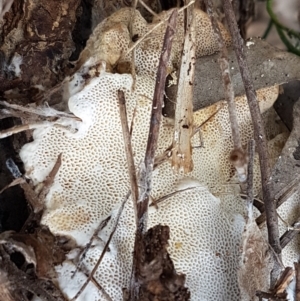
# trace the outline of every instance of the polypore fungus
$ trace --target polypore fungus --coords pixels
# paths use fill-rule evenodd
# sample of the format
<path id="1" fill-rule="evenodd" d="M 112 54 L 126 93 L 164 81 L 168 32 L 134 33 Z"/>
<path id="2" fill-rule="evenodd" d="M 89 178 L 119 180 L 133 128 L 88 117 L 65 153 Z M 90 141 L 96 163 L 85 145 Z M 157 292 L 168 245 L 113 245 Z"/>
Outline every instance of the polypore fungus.
<path id="1" fill-rule="evenodd" d="M 67 235 L 72 236 L 80 246 L 84 246 L 89 240 L 99 223 L 109 215 L 112 217 L 108 224 L 98 235 L 97 239 L 87 253 L 83 263 L 83 272 L 90 273 L 103 249 L 114 223 L 118 206 L 130 187 L 118 105 L 118 90 L 124 91 L 126 102 L 129 125 L 133 124 L 131 141 L 137 170 L 144 155 L 147 141 L 152 99 L 155 82 L 151 76 L 155 74 L 157 65 L 156 59 L 161 47 L 163 28 L 136 48 L 136 63 L 138 74 L 135 80 L 135 89 L 132 89 L 133 81 L 131 74 L 115 74 L 104 72 L 94 78 L 77 93 L 69 98 L 69 110 L 83 121 L 75 122 L 64 121 L 65 127 L 52 127 L 34 130 L 34 141 L 25 145 L 20 153 L 27 175 L 36 184 L 43 181 L 53 166 L 58 155 L 62 152 L 62 165 L 46 198 L 42 223 L 47 225 L 54 234 Z M 178 190 L 185 175 L 174 173 L 168 161 L 163 163 L 154 170 L 151 196 L 157 201 L 166 195 L 177 190 L 175 194 L 153 206 L 149 213 L 148 227 L 160 224 L 168 225 L 170 229 L 169 251 L 177 272 L 186 274 L 186 284 L 190 291 L 192 300 L 239 300 L 240 295 L 237 277 L 237 271 L 239 264 L 241 238 L 245 223 L 243 216 L 245 209 L 244 202 L 239 196 L 239 185 L 232 181 L 234 171 L 229 160 L 229 154 L 232 148 L 231 131 L 226 102 L 220 102 L 193 114 L 195 127 L 199 126 L 201 131 L 194 135 L 192 142 L 194 170 L 187 176 L 193 180 L 185 180 L 185 187 L 194 187 L 184 191 Z M 128 200 L 120 219 L 117 230 L 101 263 L 94 277 L 113 301 L 122 300 L 122 288 L 128 288 L 131 271 L 133 245 L 135 229 L 134 213 L 132 201 Z M 79 288 L 85 277 L 81 272 L 73 280 L 71 276 L 75 266 L 69 261 L 57 268 L 59 284 L 66 295 L 71 298 L 76 294 L 75 287 Z M 244 146 L 253 135 L 250 115 L 245 97 L 236 98 L 238 120 Z M 197 12 L 196 16 L 201 24 L 205 25 L 205 39 L 199 34 L 198 46 L 207 53 L 213 52 L 215 43 L 212 32 L 208 31 L 209 18 L 202 12 Z M 173 131 L 168 120 L 164 118 L 160 131 L 157 154 L 162 154 L 171 144 Z M 263 110 L 271 106 L 277 97 L 278 87 L 272 87 L 258 91 L 258 99 Z M 120 31 L 128 35 L 124 27 L 108 26 L 110 20 L 115 20 L 115 15 L 99 25 L 97 36 L 101 37 L 106 34 L 117 37 Z M 85 291 L 78 300 L 106 300 L 103 291 L 93 289 Z M 98 53 L 98 46 L 93 46 L 95 50 L 89 50 L 87 57 L 94 55 L 105 55 Z M 113 65 L 120 57 L 113 52 L 114 59 L 107 58 L 108 63 Z M 278 127 L 273 120 L 272 126 L 274 135 L 278 133 Z M 67 130 L 65 126 L 76 127 L 76 133 Z M 129 19 L 120 13 L 126 25 Z M 178 55 L 175 42 L 174 58 Z M 137 25 L 144 29 L 144 21 Z"/>

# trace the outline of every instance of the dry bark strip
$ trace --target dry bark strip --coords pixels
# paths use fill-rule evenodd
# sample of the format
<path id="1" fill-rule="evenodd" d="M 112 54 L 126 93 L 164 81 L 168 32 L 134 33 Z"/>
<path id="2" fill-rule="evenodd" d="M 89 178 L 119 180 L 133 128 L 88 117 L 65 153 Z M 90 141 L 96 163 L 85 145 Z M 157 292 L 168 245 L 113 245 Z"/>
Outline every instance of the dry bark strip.
<path id="1" fill-rule="evenodd" d="M 194 11 L 194 5 L 192 5 L 187 8 L 186 15 L 186 30 L 182 55 L 181 58 L 181 62 L 178 85 L 176 103 L 175 118 L 172 155 L 172 165 L 175 171 L 183 169 L 185 173 L 192 171 L 193 167 L 191 139 L 193 132 L 193 95 L 195 72 L 196 51 L 195 36 Z"/>
<path id="2" fill-rule="evenodd" d="M 294 265 L 295 269 L 296 285 L 296 301 L 300 301 L 300 271 L 299 262 L 295 262 Z"/>
<path id="3" fill-rule="evenodd" d="M 161 120 L 161 114 L 167 70 L 167 65 L 170 56 L 173 38 L 175 34 L 177 16 L 178 14 L 178 10 L 174 9 L 169 19 L 168 24 L 164 38 L 163 45 L 157 75 L 150 120 L 150 125 L 146 150 L 144 162 L 140 172 L 140 182 L 139 184 L 141 188 L 136 210 L 137 216 L 137 226 L 135 238 L 133 260 L 133 264 L 130 285 L 129 300 L 139 300 L 140 280 L 141 272 L 139 268 L 144 260 L 143 249 L 143 235 L 146 230 L 147 224 L 147 216 L 150 192 L 151 191 L 152 173 L 154 165 L 155 153 L 157 145 Z"/>
<path id="4" fill-rule="evenodd" d="M 253 124 L 254 132 L 254 136 L 256 143 L 259 156 L 261 175 L 263 197 L 266 211 L 266 215 L 268 232 L 268 239 L 271 246 L 277 255 L 281 255 L 281 249 L 279 237 L 278 220 L 274 198 L 273 184 L 270 180 L 270 175 L 271 175 L 268 155 L 267 142 L 260 112 L 255 91 L 245 57 L 243 49 L 244 47 L 244 43 L 240 35 L 231 4 L 230 0 L 224 0 L 223 5 L 226 19 L 233 41 L 234 47 L 239 65 L 242 78 L 244 83 L 245 89 Z"/>
<path id="5" fill-rule="evenodd" d="M 293 279 L 295 275 L 295 271 L 290 267 L 286 267 L 279 277 L 277 282 L 274 288 L 275 295 L 281 297 L 279 296 L 286 297 L 286 294 L 287 296 L 286 290 L 288 286 Z"/>

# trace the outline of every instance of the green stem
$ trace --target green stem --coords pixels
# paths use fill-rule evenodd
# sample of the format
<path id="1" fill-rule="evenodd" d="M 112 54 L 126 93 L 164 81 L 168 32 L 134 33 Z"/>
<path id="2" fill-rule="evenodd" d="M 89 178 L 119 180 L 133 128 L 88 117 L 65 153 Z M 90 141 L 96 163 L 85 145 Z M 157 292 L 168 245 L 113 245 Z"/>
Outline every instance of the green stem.
<path id="1" fill-rule="evenodd" d="M 273 24 L 274 24 L 272 19 L 270 19 L 267 27 L 262 37 L 262 39 L 266 39 L 270 32 L 273 26 Z"/>
<path id="2" fill-rule="evenodd" d="M 280 38 L 287 48 L 289 52 L 293 53 L 299 56 L 300 56 L 300 50 L 295 47 L 292 44 L 285 35 L 283 30 L 279 26 L 275 25 L 279 36 L 280 36 Z"/>
<path id="3" fill-rule="evenodd" d="M 280 23 L 277 17 L 274 13 L 272 9 L 272 4 L 273 0 L 267 0 L 267 10 L 271 18 L 273 23 L 277 26 L 281 28 L 282 30 L 286 31 L 288 35 L 293 36 L 299 39 L 300 41 L 300 33 L 293 30 L 287 27 Z"/>

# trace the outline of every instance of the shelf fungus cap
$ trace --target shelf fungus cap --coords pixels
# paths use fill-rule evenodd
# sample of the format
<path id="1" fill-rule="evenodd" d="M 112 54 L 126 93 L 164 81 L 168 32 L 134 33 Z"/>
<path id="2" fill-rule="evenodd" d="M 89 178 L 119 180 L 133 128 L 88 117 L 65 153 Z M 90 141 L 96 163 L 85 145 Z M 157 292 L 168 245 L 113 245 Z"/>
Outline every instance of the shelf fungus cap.
<path id="1" fill-rule="evenodd" d="M 129 190 L 130 186 L 118 104 L 118 90 L 122 90 L 125 96 L 128 124 L 133 125 L 131 139 L 136 169 L 143 160 L 147 143 L 152 102 L 155 83 L 153 76 L 157 67 L 157 52 L 148 54 L 148 41 L 153 41 L 160 53 L 162 36 L 158 36 L 155 41 L 152 36 L 136 52 L 137 75 L 135 81 L 135 89 L 131 89 L 134 82 L 131 75 L 103 72 L 86 83 L 75 93 L 70 92 L 69 109 L 82 120 L 68 123 L 69 127 L 76 130 L 70 131 L 64 127 L 52 127 L 35 130 L 33 135 L 34 141 L 23 146 L 20 153 L 28 177 L 37 184 L 45 179 L 55 163 L 57 156 L 62 152 L 62 164 L 45 199 L 45 209 L 42 221 L 55 235 L 69 235 L 81 246 L 86 245 L 101 221 L 111 215 L 110 221 L 100 233 L 87 253 L 83 263 L 84 271 L 89 274 L 95 265 L 112 230 L 120 203 Z M 228 158 L 232 147 L 231 130 L 226 102 L 220 102 L 210 107 L 194 113 L 195 126 L 200 126 L 201 135 L 197 134 L 192 138 L 194 168 L 187 178 L 181 173 L 175 174 L 167 160 L 154 169 L 151 196 L 157 206 L 150 206 L 148 227 L 160 224 L 170 226 L 169 251 L 177 272 L 186 274 L 186 285 L 191 291 L 192 300 L 239 300 L 240 293 L 238 285 L 237 270 L 239 265 L 241 240 L 245 222 L 243 216 L 245 206 L 239 195 L 238 184 L 230 182 L 235 172 Z M 122 288 L 127 288 L 130 280 L 135 229 L 134 212 L 131 198 L 126 204 L 115 233 L 107 251 L 94 277 L 112 299 L 117 301 L 122 300 Z M 249 139 L 253 137 L 250 114 L 245 96 L 236 99 L 238 120 L 241 133 L 242 145 L 246 145 Z M 69 261 L 56 268 L 60 275 L 58 281 L 69 298 L 75 295 L 73 284 L 83 283 L 84 274 L 79 273 L 77 279 L 71 279 L 72 271 L 76 267 Z M 173 130 L 167 120 L 163 119 L 160 130 L 158 145 L 156 155 L 162 155 L 172 142 Z M 106 23 L 101 23 L 104 31 L 117 40 L 120 31 L 126 42 L 127 37 L 128 12 L 120 18 L 122 24 L 118 27 L 116 18 L 112 15 L 112 28 Z M 277 97 L 278 87 L 271 87 L 258 92 L 258 100 L 263 110 L 271 106 Z M 91 289 L 85 296 L 86 300 L 106 300 L 101 291 Z M 274 135 L 279 134 L 278 128 L 274 122 L 270 131 Z M 114 64 L 118 55 L 106 64 Z M 202 20 L 210 19 L 201 12 Z M 208 44 L 207 49 L 212 52 L 212 46 Z M 205 31 L 206 38 L 211 34 Z M 93 55 L 93 50 L 87 57 Z M 141 71 L 144 65 L 145 73 Z"/>

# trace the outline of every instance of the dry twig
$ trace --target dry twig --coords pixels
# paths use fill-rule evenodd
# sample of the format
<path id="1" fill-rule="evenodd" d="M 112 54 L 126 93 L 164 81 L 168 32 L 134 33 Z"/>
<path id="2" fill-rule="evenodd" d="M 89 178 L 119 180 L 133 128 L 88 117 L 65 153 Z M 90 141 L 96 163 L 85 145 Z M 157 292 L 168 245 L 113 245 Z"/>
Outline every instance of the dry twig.
<path id="1" fill-rule="evenodd" d="M 222 75 L 222 80 L 224 89 L 225 99 L 227 102 L 230 121 L 232 133 L 233 144 L 234 148 L 230 155 L 230 159 L 232 163 L 235 167 L 240 181 L 243 182 L 247 179 L 247 157 L 245 153 L 242 148 L 240 135 L 238 122 L 234 97 L 234 93 L 233 86 L 230 75 L 230 68 L 228 58 L 228 52 L 222 36 L 220 30 L 218 23 L 214 15 L 212 1 L 210 0 L 203 0 L 206 6 L 207 12 L 210 18 L 215 35 L 219 45 L 220 52 L 220 56 L 218 60 L 220 67 Z"/>
<path id="2" fill-rule="evenodd" d="M 295 262 L 294 265 L 295 269 L 296 285 L 296 301 L 300 301 L 300 271 L 299 262 Z"/>
<path id="3" fill-rule="evenodd" d="M 138 0 L 139 3 L 149 12 L 154 16 L 158 16 L 157 15 L 143 0 Z"/>
<path id="4" fill-rule="evenodd" d="M 294 237 L 295 237 L 299 234 L 300 228 L 300 218 L 298 218 L 297 221 L 292 224 L 292 228 L 287 230 L 280 238 L 280 242 L 282 250 Z"/>
<path id="5" fill-rule="evenodd" d="M 140 186 L 141 188 L 136 210 L 137 214 L 137 226 L 135 238 L 133 262 L 130 289 L 130 300 L 138 300 L 139 292 L 139 283 L 138 278 L 139 274 L 138 267 L 141 266 L 141 252 L 143 248 L 142 242 L 143 234 L 146 230 L 147 216 L 150 192 L 151 191 L 152 173 L 154 165 L 155 152 L 157 147 L 158 138 L 161 119 L 161 115 L 164 93 L 165 84 L 167 73 L 167 66 L 171 51 L 172 42 L 175 32 L 178 10 L 174 9 L 171 14 L 164 38 L 162 51 L 161 54 L 157 73 L 155 89 L 153 99 L 148 138 L 144 162 L 140 172 Z"/>
<path id="6" fill-rule="evenodd" d="M 75 301 L 81 294 L 87 286 L 88 284 L 94 276 L 94 275 L 98 268 L 102 260 L 105 255 L 110 243 L 113 236 L 117 228 L 119 220 L 124 208 L 125 204 L 129 197 L 131 193 L 130 191 L 129 191 L 124 198 L 117 214 L 115 224 L 113 229 L 110 234 L 106 243 L 98 260 L 96 264 L 88 277 L 77 293 L 71 300 L 71 301 Z"/>
<path id="7" fill-rule="evenodd" d="M 43 182 L 43 187 L 42 185 L 41 189 L 38 194 L 38 198 L 39 198 L 42 204 L 51 187 L 54 181 L 54 179 L 59 170 L 60 167 L 62 163 L 62 154 L 61 152 L 58 156 L 56 161 L 52 169 L 49 174 L 45 179 Z"/>
<path id="8" fill-rule="evenodd" d="M 295 275 L 293 268 L 287 266 L 281 274 L 274 288 L 275 295 L 278 296 L 285 296 L 286 294 L 286 289 L 290 283 L 293 279 Z"/>
<path id="9" fill-rule="evenodd" d="M 273 293 L 269 293 L 260 291 L 257 291 L 256 295 L 259 299 L 260 300 L 280 301 L 287 301 L 286 298 L 276 297 Z"/>
<path id="10" fill-rule="evenodd" d="M 0 190 L 0 194 L 1 194 L 7 189 L 14 186 L 24 183 L 26 181 L 22 178 L 19 178 L 15 179 L 10 183 L 4 187 Z"/>
<path id="11" fill-rule="evenodd" d="M 266 212 L 268 235 L 268 239 L 270 244 L 278 256 L 281 254 L 281 248 L 279 239 L 278 218 L 276 212 L 276 206 L 274 200 L 273 184 L 270 180 L 270 168 L 268 155 L 267 142 L 263 125 L 262 119 L 258 105 L 256 93 L 254 89 L 249 70 L 246 62 L 243 47 L 244 49 L 244 43 L 240 35 L 233 10 L 230 0 L 224 0 L 223 5 L 226 19 L 232 38 L 243 82 L 244 82 L 245 90 L 253 123 L 254 135 L 259 156 L 261 175 L 263 196 Z"/>
<path id="12" fill-rule="evenodd" d="M 43 107 L 45 108 L 39 107 L 35 108 L 31 107 L 27 107 L 15 104 L 11 104 L 5 101 L 0 101 L 0 105 L 4 106 L 4 107 L 12 109 L 18 111 L 23 112 L 34 115 L 46 117 L 65 117 L 79 120 L 80 121 L 81 119 L 72 114 L 59 111 L 56 110 L 50 107 Z"/>
<path id="13" fill-rule="evenodd" d="M 84 260 L 88 251 L 92 245 L 92 243 L 97 237 L 99 233 L 102 229 L 106 227 L 111 218 L 111 216 L 110 216 L 105 219 L 101 221 L 99 225 L 96 229 L 90 240 L 80 254 L 79 257 L 78 264 L 77 262 L 76 268 L 71 278 L 73 279 L 74 277 L 81 268 L 83 260 Z"/>
<path id="14" fill-rule="evenodd" d="M 37 129 L 39 128 L 52 127 L 57 127 L 71 131 L 73 133 L 77 132 L 76 131 L 76 130 L 71 128 L 71 127 L 63 125 L 56 121 L 50 122 L 52 121 L 43 121 L 39 122 L 21 125 L 19 126 L 15 126 L 5 130 L 0 131 L 0 139 L 2 139 L 13 135 L 24 131 Z"/>
<path id="15" fill-rule="evenodd" d="M 196 187 L 189 187 L 184 189 L 178 190 L 163 196 L 158 199 L 153 201 L 149 206 L 155 206 L 160 203 L 177 194 L 182 192 L 192 190 L 196 188 L 199 188 L 199 186 L 194 186 Z M 205 187 L 204 189 L 206 189 Z"/>
<path id="16" fill-rule="evenodd" d="M 125 54 L 125 56 L 126 56 L 137 47 L 140 43 L 144 41 L 146 37 L 147 37 L 158 28 L 163 24 L 167 22 L 168 22 L 169 18 L 166 18 L 159 22 L 154 26 L 142 37 L 132 46 L 129 48 Z M 189 2 L 188 5 L 187 5 L 183 7 L 178 10 L 178 13 L 180 13 L 185 10 L 185 9 L 191 5 L 192 5 L 196 2 L 193 0 Z"/>
<path id="17" fill-rule="evenodd" d="M 131 136 L 129 130 L 127 118 L 126 103 L 125 97 L 123 91 L 119 90 L 118 92 L 119 106 L 120 115 L 123 135 L 124 140 L 125 150 L 128 168 L 128 171 L 130 180 L 132 196 L 134 204 L 134 207 L 136 210 L 139 194 L 135 166 L 131 142 Z"/>
<path id="18" fill-rule="evenodd" d="M 27 201 L 30 205 L 32 210 L 29 216 L 23 226 L 20 232 L 24 232 L 28 226 L 35 220 L 39 224 L 43 212 L 44 206 L 44 202 L 45 198 L 49 191 L 53 183 L 55 177 L 61 165 L 61 158 L 62 154 L 59 155 L 52 169 L 49 174 L 46 178 L 38 194 L 35 190 L 34 190 L 30 184 L 25 181 L 20 183 L 20 186 L 23 190 Z"/>
<path id="19" fill-rule="evenodd" d="M 278 208 L 280 206 L 292 196 L 299 188 L 299 176 L 290 182 L 290 183 L 277 193 L 276 194 L 274 199 L 275 199 L 276 208 Z M 261 214 L 256 220 L 256 221 L 259 226 L 263 224 L 264 223 L 266 219 L 266 215 L 264 211 L 264 208 L 261 208 Z"/>
<path id="20" fill-rule="evenodd" d="M 247 197 L 248 217 L 250 221 L 253 217 L 253 202 L 254 198 L 253 191 L 253 170 L 254 162 L 255 146 L 255 142 L 252 138 L 249 142 L 248 149 L 249 160 L 247 170 L 248 173 L 247 178 Z"/>
<path id="21" fill-rule="evenodd" d="M 0 139 L 2 139 L 10 136 L 17 133 L 32 129 L 42 128 L 48 126 L 53 126 L 54 123 L 53 122 L 43 121 L 41 122 L 39 122 L 30 124 L 26 124 L 18 126 L 15 126 L 11 128 L 4 130 L 0 131 Z"/>

